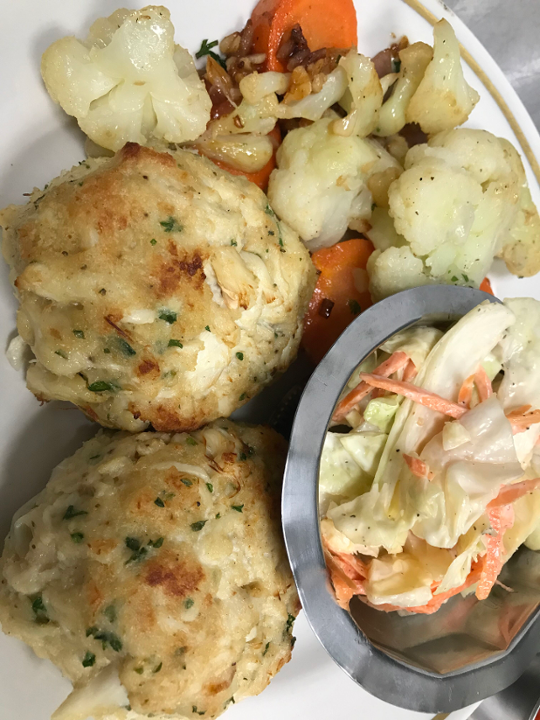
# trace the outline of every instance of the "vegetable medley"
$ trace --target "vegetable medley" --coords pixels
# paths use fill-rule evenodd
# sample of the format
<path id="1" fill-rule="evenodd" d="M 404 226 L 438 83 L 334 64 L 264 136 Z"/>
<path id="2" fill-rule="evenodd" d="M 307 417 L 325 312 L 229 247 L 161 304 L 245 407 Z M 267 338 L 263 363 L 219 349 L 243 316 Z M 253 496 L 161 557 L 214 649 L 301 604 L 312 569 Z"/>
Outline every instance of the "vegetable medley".
<path id="1" fill-rule="evenodd" d="M 266 191 L 277 217 L 297 232 L 314 256 L 321 278 L 306 321 L 305 347 L 313 360 L 318 361 L 349 322 L 371 302 L 410 287 L 434 283 L 480 286 L 495 257 L 502 257 L 511 273 L 521 276 L 534 275 L 540 268 L 540 219 L 529 192 L 521 159 L 512 144 L 481 129 L 462 129 L 480 97 L 464 78 L 458 42 L 450 24 L 443 19 L 434 26 L 433 46 L 403 38 L 371 59 L 357 47 L 357 21 L 353 0 L 337 0 L 329 5 L 321 0 L 260 0 L 245 27 L 221 40 L 204 39 L 195 57 L 204 64 L 198 71 L 189 52 L 174 42 L 174 29 L 167 8 L 151 5 L 139 11 L 120 10 L 95 22 L 84 42 L 70 36 L 57 41 L 43 55 L 42 74 L 50 96 L 75 118 L 89 139 L 88 152 L 94 155 L 118 150 L 128 141 L 156 146 L 179 145 L 206 156 L 234 175 L 243 175 Z M 332 272 L 333 258 L 323 250 L 360 237 L 371 252 L 336 251 L 340 272 Z"/>
<path id="2" fill-rule="evenodd" d="M 445 334 L 433 327 L 413 327 L 394 336 L 357 368 L 334 412 L 335 427 L 327 434 L 322 455 L 319 487 L 323 542 L 338 603 L 346 608 L 354 594 L 380 610 L 405 610 L 417 613 L 434 613 L 448 598 L 463 591 L 474 591 L 479 599 L 487 598 L 504 564 L 523 543 L 540 550 L 540 302 L 530 299 L 513 299 L 500 304 L 482 304 L 469 313 Z"/>

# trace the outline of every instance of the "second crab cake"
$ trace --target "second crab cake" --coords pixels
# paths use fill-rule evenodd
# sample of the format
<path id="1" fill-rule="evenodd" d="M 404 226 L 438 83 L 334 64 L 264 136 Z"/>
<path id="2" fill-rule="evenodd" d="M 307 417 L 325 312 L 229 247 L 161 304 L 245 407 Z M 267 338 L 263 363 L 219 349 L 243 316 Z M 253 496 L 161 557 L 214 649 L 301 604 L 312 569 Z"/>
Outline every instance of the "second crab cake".
<path id="1" fill-rule="evenodd" d="M 254 184 L 222 171 L 207 160 L 186 151 L 168 153 L 129 144 L 113 158 L 91 160 L 54 180 L 44 192 L 36 191 L 26 206 L 9 206 L 0 216 L 4 233 L 3 248 L 19 298 L 18 331 L 36 357 L 27 374 L 27 386 L 41 400 L 59 399 L 71 401 L 104 426 L 139 431 L 151 424 L 158 430 L 190 430 L 233 412 L 293 361 L 299 344 L 303 318 L 315 281 L 315 272 L 306 249 L 292 230 L 277 220 L 264 195 Z"/>
<path id="2" fill-rule="evenodd" d="M 212 718 L 243 698 L 260 693 L 292 654 L 292 625 L 300 607 L 281 534 L 279 500 L 286 445 L 281 436 L 267 428 L 244 426 L 222 420 L 192 434 L 143 433 L 136 435 L 103 431 L 57 467 L 44 491 L 16 514 L 0 564 L 0 619 L 4 632 L 24 640 L 39 656 L 51 659 L 74 684 L 74 691 L 54 716 L 59 720 L 87 718 L 123 720 L 137 717 Z"/>

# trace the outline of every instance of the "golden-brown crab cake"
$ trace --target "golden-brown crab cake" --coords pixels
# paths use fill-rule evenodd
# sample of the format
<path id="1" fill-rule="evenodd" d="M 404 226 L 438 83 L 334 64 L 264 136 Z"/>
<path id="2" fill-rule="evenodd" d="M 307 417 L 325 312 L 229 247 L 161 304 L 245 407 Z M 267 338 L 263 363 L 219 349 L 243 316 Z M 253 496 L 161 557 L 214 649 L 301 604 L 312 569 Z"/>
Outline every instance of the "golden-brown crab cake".
<path id="1" fill-rule="evenodd" d="M 4 631 L 25 641 L 41 657 L 50 658 L 73 683 L 75 690 L 54 717 L 66 720 L 109 717 L 120 718 L 163 714 L 175 718 L 216 718 L 230 703 L 261 692 L 292 654 L 292 624 L 300 607 L 281 536 L 279 498 L 287 444 L 270 428 L 242 426 L 222 419 L 193 434 L 123 433 L 101 432 L 56 468 L 46 488 L 16 515 L 0 563 L 0 622 Z M 125 715 L 128 704 L 134 715 Z"/>
<path id="2" fill-rule="evenodd" d="M 3 246 L 20 302 L 17 329 L 36 357 L 27 374 L 27 385 L 38 398 L 70 400 L 103 425 L 137 432 L 150 424 L 161 431 L 192 430 L 217 417 L 228 416 L 293 361 L 299 344 L 303 317 L 315 283 L 315 272 L 308 253 L 295 233 L 275 217 L 264 194 L 252 183 L 222 171 L 208 160 L 186 151 L 164 152 L 129 144 L 113 158 L 90 160 L 53 181 L 45 191 L 35 191 L 26 206 L 9 206 L 0 216 L 4 234 Z"/>

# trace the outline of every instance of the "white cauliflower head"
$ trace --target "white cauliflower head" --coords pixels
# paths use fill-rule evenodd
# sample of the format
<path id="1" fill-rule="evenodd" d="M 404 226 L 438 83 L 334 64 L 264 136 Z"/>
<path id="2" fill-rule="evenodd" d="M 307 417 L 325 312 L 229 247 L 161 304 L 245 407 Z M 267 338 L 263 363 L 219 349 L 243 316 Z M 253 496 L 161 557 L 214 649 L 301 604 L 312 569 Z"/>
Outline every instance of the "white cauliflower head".
<path id="1" fill-rule="evenodd" d="M 333 118 L 324 118 L 307 127 L 297 129 L 288 133 L 277 153 L 277 166 L 270 178 L 268 194 L 271 204 L 278 216 L 296 230 L 311 251 L 332 245 L 341 239 L 351 221 L 360 218 L 369 218 L 371 213 L 372 195 L 366 184 L 370 177 L 391 167 L 402 168 L 377 142 L 353 136 L 340 136 L 332 132 Z"/>
<path id="2" fill-rule="evenodd" d="M 41 69 L 44 82 L 51 97 L 70 115 L 75 116 L 81 128 L 93 142 L 115 152 L 130 141 L 145 145 L 152 139 L 175 143 L 193 140 L 203 133 L 210 118 L 211 100 L 196 70 L 191 56 L 188 51 L 174 44 L 174 30 L 168 10 L 163 7 L 149 6 L 139 11 L 119 10 L 110 17 L 98 20 L 92 27 L 85 43 L 73 37 L 65 37 L 52 44 L 43 55 Z"/>
<path id="3" fill-rule="evenodd" d="M 336 134 L 347 135 L 355 134 L 361 137 L 367 137 L 375 128 L 383 99 L 383 89 L 373 62 L 353 49 L 339 60 L 339 66 L 347 73 L 348 89 L 340 102 L 348 112 L 347 117 L 335 121 L 333 129 Z"/>
<path id="4" fill-rule="evenodd" d="M 526 185 L 524 171 L 518 154 L 509 143 L 481 130 L 458 129 L 441 133 L 431 138 L 429 143 L 412 147 L 405 159 L 405 171 L 388 187 L 389 210 L 374 213 L 368 234 L 381 252 L 373 257 L 369 266 L 371 292 L 375 299 L 415 286 L 431 282 L 478 286 L 489 270 L 495 255 L 502 254 L 512 272 L 512 263 L 533 273 L 540 269 L 540 221 Z M 398 261 L 402 263 L 402 272 L 398 272 Z"/>
<path id="5" fill-rule="evenodd" d="M 414 122 L 419 124 L 424 132 L 432 134 L 457 127 L 466 121 L 479 99 L 479 94 L 465 82 L 461 64 L 459 44 L 451 25 L 444 18 L 434 26 L 434 37 L 433 58 L 429 64 L 421 81 L 410 101 L 406 111 L 407 122 Z"/>

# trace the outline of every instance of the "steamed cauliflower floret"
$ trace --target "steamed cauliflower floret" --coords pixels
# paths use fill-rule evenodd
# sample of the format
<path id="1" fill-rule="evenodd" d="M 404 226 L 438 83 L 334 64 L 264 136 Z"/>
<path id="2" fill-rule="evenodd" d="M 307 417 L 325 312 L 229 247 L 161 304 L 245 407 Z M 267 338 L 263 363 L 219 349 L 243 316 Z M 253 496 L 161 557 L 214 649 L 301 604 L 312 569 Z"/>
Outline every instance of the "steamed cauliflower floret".
<path id="1" fill-rule="evenodd" d="M 98 20 L 92 27 L 87 41 L 83 43 L 73 37 L 65 37 L 52 44 L 43 55 L 41 69 L 44 82 L 51 97 L 70 115 L 75 116 L 82 130 L 98 145 L 111 150 L 118 150 L 129 141 L 145 144 L 152 138 L 178 143 L 194 139 L 203 133 L 210 118 L 211 100 L 188 52 L 174 43 L 174 30 L 168 9 L 157 6 L 149 6 L 139 11 L 119 10 L 110 17 Z"/>
<path id="2" fill-rule="evenodd" d="M 461 65 L 459 44 L 451 25 L 444 18 L 434 26 L 434 37 L 433 58 L 427 68 L 423 77 L 406 110 L 406 122 L 417 122 L 425 133 L 432 134 L 453 128 L 465 122 L 479 99 L 478 93 L 468 85 L 464 78 Z"/>
<path id="3" fill-rule="evenodd" d="M 360 218 L 369 218 L 371 213 L 372 195 L 366 184 L 369 178 L 391 167 L 401 171 L 401 166 L 383 149 L 375 141 L 337 135 L 332 131 L 333 119 L 324 118 L 307 127 L 294 130 L 288 133 L 277 153 L 277 169 L 272 172 L 267 195 L 277 215 L 297 231 L 311 251 L 329 246 L 340 240 L 351 222 Z"/>
<path id="4" fill-rule="evenodd" d="M 371 260 L 369 268 L 372 295 L 377 299 L 416 285 L 434 282 L 478 286 L 487 273 L 495 255 L 503 254 L 511 271 L 513 261 L 532 275 L 539 270 L 540 254 L 536 249 L 540 240 L 538 215 L 530 198 L 522 165 L 517 153 L 509 143 L 481 130 L 459 129 L 440 133 L 430 138 L 429 143 L 412 147 L 405 159 L 405 172 L 388 188 L 389 214 L 375 212 L 368 235 L 382 252 Z M 396 268 L 398 257 L 406 263 L 407 271 L 400 275 Z M 393 229 L 389 225 L 389 220 L 393 220 Z"/>
<path id="5" fill-rule="evenodd" d="M 61 399 L 76 404 L 90 417 L 108 427 L 139 431 L 149 426 L 166 431 L 196 428 L 215 418 L 229 415 L 293 362 L 300 340 L 303 317 L 314 287 L 315 270 L 308 253 L 296 234 L 274 216 L 265 196 L 253 183 L 226 173 L 206 159 L 184 150 L 162 154 L 150 148 L 128 143 L 115 157 L 90 160 L 52 181 L 46 191 L 36 191 L 25 206 L 9 206 L 0 215 L 4 249 L 20 304 L 17 321 L 19 333 L 37 359 L 29 366 L 26 379 L 29 389 L 41 400 Z"/>
<path id="6" fill-rule="evenodd" d="M 353 49 L 345 56 L 340 59 L 339 66 L 346 71 L 349 88 L 340 102 L 348 110 L 348 114 L 345 118 L 334 121 L 333 130 L 336 134 L 348 136 L 353 135 L 366 138 L 375 128 L 383 99 L 383 89 L 373 62 L 368 58 L 358 53 Z"/>
<path id="7" fill-rule="evenodd" d="M 300 607 L 282 538 L 279 509 L 280 489 L 287 443 L 270 428 L 242 426 L 222 419 L 191 435 L 155 433 L 100 433 L 57 467 L 45 489 L 15 516 L 0 563 L 0 617 L 3 631 L 26 642 L 39 657 L 50 659 L 75 686 L 71 694 L 54 715 L 55 720 L 133 720 L 154 717 L 184 720 L 217 717 L 232 703 L 261 692 L 292 654 L 292 625 Z"/>

